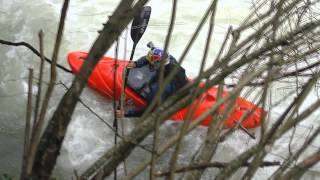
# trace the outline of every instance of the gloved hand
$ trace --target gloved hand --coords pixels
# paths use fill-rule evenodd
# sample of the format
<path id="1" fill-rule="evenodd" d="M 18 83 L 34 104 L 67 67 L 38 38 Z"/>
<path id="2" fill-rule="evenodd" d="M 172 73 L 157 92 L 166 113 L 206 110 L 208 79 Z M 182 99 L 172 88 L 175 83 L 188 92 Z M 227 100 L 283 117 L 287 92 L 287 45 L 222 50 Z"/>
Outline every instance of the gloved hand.
<path id="1" fill-rule="evenodd" d="M 124 118 L 124 110 L 116 110 L 116 117 L 119 118 Z"/>
<path id="2" fill-rule="evenodd" d="M 135 68 L 136 66 L 135 62 L 131 61 L 127 64 L 127 68 L 131 69 L 129 68 Z"/>

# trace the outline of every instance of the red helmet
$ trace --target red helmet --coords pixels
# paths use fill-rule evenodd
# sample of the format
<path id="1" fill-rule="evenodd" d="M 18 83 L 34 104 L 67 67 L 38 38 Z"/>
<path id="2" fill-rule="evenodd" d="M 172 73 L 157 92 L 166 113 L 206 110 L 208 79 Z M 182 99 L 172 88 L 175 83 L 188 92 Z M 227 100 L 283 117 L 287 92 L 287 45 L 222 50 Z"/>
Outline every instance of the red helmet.
<path id="1" fill-rule="evenodd" d="M 153 48 L 153 49 L 149 51 L 146 57 L 146 58 L 149 62 L 149 63 L 153 64 L 159 62 L 160 62 L 161 59 L 164 54 L 164 53 L 163 49 L 159 48 Z M 168 57 L 164 57 L 166 58 L 163 60 L 168 61 Z"/>

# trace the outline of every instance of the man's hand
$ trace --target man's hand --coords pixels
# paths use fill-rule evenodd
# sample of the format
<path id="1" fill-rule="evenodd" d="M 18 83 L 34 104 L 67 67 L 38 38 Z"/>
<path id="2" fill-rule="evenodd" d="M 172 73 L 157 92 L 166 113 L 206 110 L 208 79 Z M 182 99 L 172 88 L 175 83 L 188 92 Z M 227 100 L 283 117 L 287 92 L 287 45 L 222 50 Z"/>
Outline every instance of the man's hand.
<path id="1" fill-rule="evenodd" d="M 116 110 L 116 117 L 119 118 L 124 118 L 124 111 L 122 110 Z"/>
<path id="2" fill-rule="evenodd" d="M 135 68 L 136 66 L 135 62 L 130 61 L 127 66 L 127 68 L 131 69 L 129 68 Z"/>

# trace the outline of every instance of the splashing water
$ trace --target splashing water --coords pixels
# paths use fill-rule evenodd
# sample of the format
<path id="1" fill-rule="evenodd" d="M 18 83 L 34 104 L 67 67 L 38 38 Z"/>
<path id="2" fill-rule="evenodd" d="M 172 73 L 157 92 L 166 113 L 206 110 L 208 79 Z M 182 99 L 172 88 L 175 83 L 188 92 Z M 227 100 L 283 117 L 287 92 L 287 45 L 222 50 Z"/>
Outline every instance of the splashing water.
<path id="1" fill-rule="evenodd" d="M 1 158 L 0 173 L 18 174 L 22 156 L 24 124 L 27 94 L 27 84 L 28 68 L 34 68 L 37 76 L 39 63 L 39 58 L 25 48 L 0 45 L 0 140 L 1 144 L 0 149 Z M 25 41 L 38 48 L 38 40 L 37 33 L 41 28 L 45 34 L 45 53 L 47 57 L 51 56 L 60 13 L 61 1 L 56 0 L 42 1 L 31 0 L 27 1 L 10 1 L 0 0 L 0 39 L 14 42 Z M 84 170 L 103 154 L 105 150 L 113 146 L 114 133 L 86 109 L 82 105 L 78 105 L 67 133 L 55 173 L 67 178 L 72 175 L 74 169 L 80 172 Z M 66 54 L 70 51 L 88 51 L 103 24 L 119 2 L 111 0 L 102 0 L 90 1 L 76 0 L 71 2 L 68 12 L 64 37 L 59 57 L 58 63 L 68 67 L 66 60 Z M 204 11 L 209 4 L 209 0 L 198 1 L 179 1 L 177 17 L 171 44 L 169 49 L 170 53 L 176 57 L 180 56 L 196 27 Z M 225 33 L 229 25 L 237 26 L 249 11 L 250 3 L 246 1 L 235 2 L 230 0 L 219 1 L 215 28 L 207 65 L 211 64 L 224 38 Z M 156 0 L 149 3 L 152 8 L 152 15 L 146 32 L 139 43 L 136 51 L 135 58 L 144 55 L 147 50 L 146 44 L 151 40 L 158 46 L 162 46 L 167 32 L 170 17 L 171 1 L 167 0 Z M 229 161 L 255 143 L 255 142 L 242 132 L 238 131 L 218 146 L 216 161 Z M 113 118 L 112 103 L 107 101 L 89 89 L 85 89 L 81 97 L 85 103 L 91 107 L 111 125 Z M 193 77 L 197 75 L 206 40 L 207 28 L 201 31 L 199 37 L 183 64 L 189 76 Z M 179 164 L 187 163 L 201 144 L 206 132 L 206 128 L 199 127 L 186 137 L 183 143 L 184 153 L 179 160 Z M 290 133 L 278 142 L 273 151 L 266 159 L 272 160 L 282 160 L 288 155 L 287 149 Z M 293 146 L 301 145 L 313 126 L 319 122 L 314 114 L 311 118 L 316 120 L 311 123 L 303 124 L 297 128 L 298 133 L 295 137 Z M 180 128 L 182 124 L 167 122 L 161 128 L 161 136 L 160 143 L 164 142 Z M 48 118 L 53 112 L 57 104 L 66 90 L 60 85 L 56 85 L 48 112 Z M 125 59 L 131 50 L 132 43 L 125 30 L 120 39 L 120 53 Z M 146 153 L 137 147 L 127 161 L 129 166 L 133 167 L 143 160 Z M 263 179 L 276 169 L 270 168 L 259 169 L 255 179 Z M 58 79 L 67 84 L 71 83 L 73 76 L 60 71 Z M 166 166 L 170 159 L 168 151 L 159 161 L 159 165 Z M 125 131 L 128 132 L 134 127 L 135 121 L 127 119 Z M 203 178 L 208 179 L 218 172 L 217 170 L 208 170 Z M 153 137 L 149 136 L 141 143 L 151 147 Z M 45 70 L 45 81 L 48 81 L 49 68 L 48 64 Z M 114 56 L 114 47 L 106 53 L 110 56 Z M 316 174 L 320 170 L 319 165 L 311 169 Z M 277 116 L 284 107 L 280 107 L 272 116 Z M 148 178 L 147 173 L 142 173 L 138 178 Z M 274 95 L 273 99 L 280 99 L 282 95 Z M 319 147 L 320 143 L 314 144 L 315 148 Z"/>

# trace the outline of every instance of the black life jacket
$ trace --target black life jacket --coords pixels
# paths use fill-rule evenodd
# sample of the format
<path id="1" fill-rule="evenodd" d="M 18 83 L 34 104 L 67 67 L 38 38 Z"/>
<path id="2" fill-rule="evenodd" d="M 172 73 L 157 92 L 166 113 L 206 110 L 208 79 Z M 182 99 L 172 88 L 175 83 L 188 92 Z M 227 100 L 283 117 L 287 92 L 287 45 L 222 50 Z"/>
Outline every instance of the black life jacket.
<path id="1" fill-rule="evenodd" d="M 186 76 L 185 69 L 181 66 L 175 61 L 171 62 L 165 66 L 164 75 L 165 79 L 175 68 L 178 68 L 177 72 L 171 82 L 174 83 L 176 90 L 180 89 L 188 83 L 188 80 Z"/>

